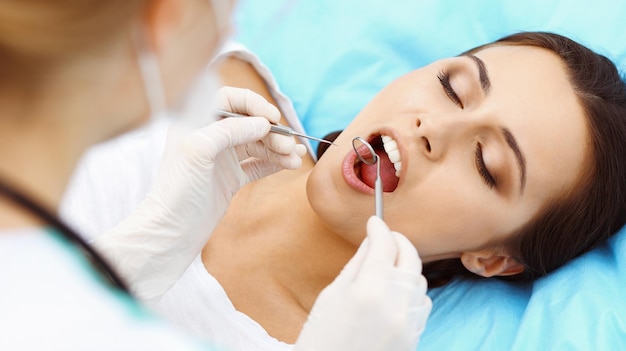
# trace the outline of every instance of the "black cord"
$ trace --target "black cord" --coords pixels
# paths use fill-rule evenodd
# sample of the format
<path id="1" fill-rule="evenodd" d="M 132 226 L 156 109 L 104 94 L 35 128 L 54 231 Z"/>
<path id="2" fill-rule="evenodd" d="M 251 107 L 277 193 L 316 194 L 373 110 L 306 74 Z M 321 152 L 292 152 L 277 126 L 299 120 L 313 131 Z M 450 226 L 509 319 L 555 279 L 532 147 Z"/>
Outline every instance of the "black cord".
<path id="1" fill-rule="evenodd" d="M 23 209 L 35 215 L 59 231 L 62 236 L 79 248 L 91 262 L 94 267 L 110 282 L 112 286 L 130 295 L 128 287 L 113 269 L 100 254 L 95 251 L 84 239 L 52 213 L 21 192 L 10 186 L 0 178 L 0 195 L 4 196 Z"/>

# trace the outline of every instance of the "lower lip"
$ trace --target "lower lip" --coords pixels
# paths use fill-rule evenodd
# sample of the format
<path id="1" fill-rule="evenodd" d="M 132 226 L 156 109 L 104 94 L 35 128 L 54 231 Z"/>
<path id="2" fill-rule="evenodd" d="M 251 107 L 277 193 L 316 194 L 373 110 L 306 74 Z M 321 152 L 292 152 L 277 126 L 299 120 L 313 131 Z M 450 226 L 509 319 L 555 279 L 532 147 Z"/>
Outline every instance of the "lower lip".
<path id="1" fill-rule="evenodd" d="M 352 188 L 362 193 L 370 195 L 374 194 L 374 190 L 366 184 L 360 180 L 355 172 L 354 167 L 357 157 L 356 152 L 352 151 L 345 156 L 342 166 L 342 171 L 343 177 L 346 183 Z"/>

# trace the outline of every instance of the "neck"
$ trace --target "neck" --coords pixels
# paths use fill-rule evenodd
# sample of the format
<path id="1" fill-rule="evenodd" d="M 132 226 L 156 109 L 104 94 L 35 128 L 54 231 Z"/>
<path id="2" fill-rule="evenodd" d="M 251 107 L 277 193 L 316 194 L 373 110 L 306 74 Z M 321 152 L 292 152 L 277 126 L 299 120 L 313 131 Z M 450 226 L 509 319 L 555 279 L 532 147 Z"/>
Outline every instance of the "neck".
<path id="1" fill-rule="evenodd" d="M 328 229 L 319 219 L 309 204 L 306 194 L 306 183 L 310 167 L 303 167 L 297 171 L 283 171 L 250 184 L 239 191 L 234 198 L 225 217 L 213 233 L 201 256 L 206 268 L 220 283 L 237 309 L 262 325 L 271 336 L 287 342 L 294 342 L 314 303 L 322 289 L 331 283 L 354 253 L 356 248 Z"/>
<path id="2" fill-rule="evenodd" d="M 72 132 L 63 128 L 61 124 L 66 123 L 62 118 L 56 119 L 52 113 L 49 118 L 40 123 L 31 123 L 16 119 L 0 117 L 0 178 L 16 191 L 22 192 L 33 200 L 52 211 L 56 211 L 61 200 L 65 187 L 82 152 L 88 146 L 81 139 L 74 136 Z M 38 224 L 30 215 L 2 196 L 0 200 L 0 226 L 5 228 L 18 226 Z"/>
<path id="3" fill-rule="evenodd" d="M 286 171 L 260 180 L 243 189 L 235 196 L 227 214 L 211 239 L 204 255 L 205 260 L 217 259 L 209 266 L 214 267 L 236 261 L 232 257 L 242 252 L 241 262 L 234 262 L 238 267 L 260 267 L 263 273 L 288 291 L 289 295 L 308 311 L 320 291 L 333 280 L 356 251 L 356 247 L 327 228 L 319 219 L 307 201 L 305 186 L 309 171 L 304 169 L 296 171 Z M 234 248 L 232 255 L 227 261 L 219 259 L 216 254 L 218 250 L 223 252 L 226 247 Z"/>

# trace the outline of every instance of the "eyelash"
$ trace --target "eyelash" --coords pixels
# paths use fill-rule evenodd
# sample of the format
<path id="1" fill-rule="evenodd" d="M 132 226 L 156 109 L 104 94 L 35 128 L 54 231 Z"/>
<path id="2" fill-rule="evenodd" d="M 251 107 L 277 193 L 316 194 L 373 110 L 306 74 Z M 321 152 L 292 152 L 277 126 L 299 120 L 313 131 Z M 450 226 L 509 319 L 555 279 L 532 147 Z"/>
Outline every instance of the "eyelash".
<path id="1" fill-rule="evenodd" d="M 460 99 L 452 87 L 450 83 L 450 76 L 447 72 L 441 71 L 437 74 L 437 77 L 441 84 L 447 96 L 456 104 L 463 109 L 463 105 Z"/>
<path id="2" fill-rule="evenodd" d="M 484 162 L 481 143 L 477 143 L 475 154 L 475 163 L 479 173 L 488 187 L 492 189 L 497 185 L 495 179 L 488 170 Z"/>

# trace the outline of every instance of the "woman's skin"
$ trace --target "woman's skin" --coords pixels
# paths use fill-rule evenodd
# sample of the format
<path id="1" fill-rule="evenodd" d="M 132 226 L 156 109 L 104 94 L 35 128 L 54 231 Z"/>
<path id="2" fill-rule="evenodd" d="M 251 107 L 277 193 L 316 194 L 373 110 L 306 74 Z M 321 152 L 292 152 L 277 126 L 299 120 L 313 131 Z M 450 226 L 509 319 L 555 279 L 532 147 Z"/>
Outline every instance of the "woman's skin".
<path id="1" fill-rule="evenodd" d="M 222 285 L 236 308 L 258 322 L 273 336 L 283 341 L 294 342 L 317 295 L 336 276 L 364 238 L 366 219 L 374 213 L 373 190 L 355 178 L 351 140 L 356 136 L 371 138 L 380 134 L 388 135 L 397 141 L 402 158 L 398 186 L 388 184 L 384 198 L 385 220 L 391 229 L 405 234 L 417 248 L 424 263 L 446 258 L 460 258 L 469 270 L 484 276 L 518 274 L 523 268 L 497 244 L 534 217 L 548 201 L 572 190 L 586 166 L 590 148 L 586 120 L 559 58 L 547 50 L 518 46 L 500 46 L 486 49 L 473 56 L 463 56 L 442 60 L 402 76 L 380 92 L 350 124 L 314 167 L 305 166 L 297 171 L 284 171 L 251 184 L 237 194 L 230 209 L 203 251 L 203 263 Z M 382 167 L 393 173 L 387 162 Z"/>

